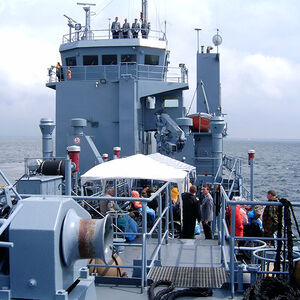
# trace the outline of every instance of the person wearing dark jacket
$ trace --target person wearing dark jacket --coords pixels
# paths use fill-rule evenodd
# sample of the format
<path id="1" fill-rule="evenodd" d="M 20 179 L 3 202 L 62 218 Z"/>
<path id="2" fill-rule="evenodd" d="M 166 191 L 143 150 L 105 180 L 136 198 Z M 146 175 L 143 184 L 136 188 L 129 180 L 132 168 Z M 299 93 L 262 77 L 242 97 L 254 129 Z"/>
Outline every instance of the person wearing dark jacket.
<path id="1" fill-rule="evenodd" d="M 200 213 L 199 202 L 196 197 L 197 187 L 193 185 L 192 185 L 188 193 L 183 193 L 182 195 L 183 209 L 183 226 L 181 234 L 181 238 L 189 239 L 193 239 L 195 230 L 196 221 L 197 219 L 200 223 L 201 218 Z"/>
<path id="2" fill-rule="evenodd" d="M 266 206 L 263 212 L 262 220 L 262 224 L 264 233 L 263 232 L 264 237 L 273 238 L 278 226 L 278 206 L 274 206 L 270 205 L 271 206 Z M 276 198 L 276 192 L 273 190 L 269 190 L 267 193 L 267 198 L 269 202 L 276 202 L 280 201 Z M 273 240 L 272 242 L 267 242 L 270 244 L 274 244 Z"/>

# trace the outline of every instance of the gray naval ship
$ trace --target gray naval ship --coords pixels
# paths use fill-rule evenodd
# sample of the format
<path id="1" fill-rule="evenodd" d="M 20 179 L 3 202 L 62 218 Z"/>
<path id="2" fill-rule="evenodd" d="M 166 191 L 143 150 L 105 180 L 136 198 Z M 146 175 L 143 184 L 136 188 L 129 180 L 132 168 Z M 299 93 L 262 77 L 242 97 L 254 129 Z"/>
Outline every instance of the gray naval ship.
<path id="1" fill-rule="evenodd" d="M 82 300 L 107 299 L 174 299 L 178 297 L 220 299 L 227 297 L 241 299 L 246 288 L 259 280 L 274 275 L 288 279 L 292 279 L 295 265 L 299 259 L 299 250 L 287 219 L 281 225 L 286 230 L 283 236 L 279 227 L 277 237 L 239 237 L 234 234 L 237 204 L 253 205 L 253 168 L 255 151 L 249 150 L 249 163 L 251 171 L 250 192 L 245 188 L 241 170 L 241 160 L 223 154 L 223 139 L 227 133 L 221 105 L 219 48 L 222 39 L 218 32 L 212 38 L 217 51 L 211 47 L 197 46 L 197 113 L 191 115 L 183 104 L 183 91 L 188 89 L 188 70 L 183 63 L 177 69 L 170 66 L 166 34 L 149 28 L 147 2 L 143 0 L 140 22 L 144 24 L 141 29 L 125 31 L 116 23 L 104 30 L 92 30 L 90 24 L 91 4 L 82 4 L 86 15 L 84 26 L 67 16 L 69 29 L 60 46 L 61 65 L 49 67 L 49 80 L 45 85 L 56 92 L 56 121 L 42 117 L 40 124 L 43 141 L 42 158 L 25 158 L 25 174 L 13 186 L 0 170 L 6 185 L 0 188 L 1 207 L 0 278 L 0 299 L 71 299 Z M 179 217 L 174 215 L 171 190 L 176 183 L 180 193 L 187 190 L 189 181 L 200 189 L 205 184 L 209 184 L 214 201 L 213 239 L 206 240 L 200 235 L 193 239 L 179 239 L 182 224 L 182 201 L 179 194 Z M 145 186 L 156 187 L 148 197 L 138 198 L 141 204 L 139 211 L 132 211 L 131 190 L 142 190 Z M 147 223 L 147 206 L 156 199 L 155 222 Z M 105 216 L 101 213 L 100 206 L 114 200 L 114 208 Z M 230 223 L 226 222 L 226 207 L 231 206 Z M 168 288 L 158 287 L 156 297 L 154 289 L 161 283 Z M 255 205 L 271 205 L 267 202 L 256 202 Z M 282 202 L 275 202 L 274 206 L 283 207 Z M 274 246 L 267 241 L 276 241 Z M 55 128 L 55 142 L 52 135 Z"/>

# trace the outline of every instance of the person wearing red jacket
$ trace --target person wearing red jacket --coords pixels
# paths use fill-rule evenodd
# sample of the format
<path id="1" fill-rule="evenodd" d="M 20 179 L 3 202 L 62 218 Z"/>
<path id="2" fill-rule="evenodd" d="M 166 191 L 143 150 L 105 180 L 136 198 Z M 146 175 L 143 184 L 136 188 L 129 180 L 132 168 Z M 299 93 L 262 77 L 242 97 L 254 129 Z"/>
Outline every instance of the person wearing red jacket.
<path id="1" fill-rule="evenodd" d="M 243 223 L 243 216 L 240 210 L 240 205 L 236 205 L 236 209 L 235 226 L 235 236 L 239 237 L 243 237 L 243 232 L 244 228 Z M 227 211 L 226 213 L 228 217 L 229 224 L 228 228 L 230 234 L 231 231 L 230 229 L 231 223 L 231 206 L 228 206 Z"/>

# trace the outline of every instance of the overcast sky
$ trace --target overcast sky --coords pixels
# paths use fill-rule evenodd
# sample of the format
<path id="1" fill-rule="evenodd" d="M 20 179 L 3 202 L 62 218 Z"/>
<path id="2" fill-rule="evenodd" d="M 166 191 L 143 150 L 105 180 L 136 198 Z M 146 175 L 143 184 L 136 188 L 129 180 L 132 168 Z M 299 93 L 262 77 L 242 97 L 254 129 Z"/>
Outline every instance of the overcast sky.
<path id="1" fill-rule="evenodd" d="M 167 30 L 168 46 L 171 53 L 171 66 L 176 66 L 180 63 L 185 63 L 189 70 L 190 82 L 190 90 L 185 93 L 185 103 L 189 105 L 195 89 L 196 36 L 194 28 L 201 27 L 200 45 L 212 45 L 211 39 L 218 27 L 224 43 L 220 46 L 221 60 L 221 75 L 223 112 L 227 114 L 228 130 L 230 137 L 242 138 L 277 138 L 300 139 L 300 103 L 299 99 L 300 77 L 300 40 L 299 36 L 300 0 L 149 0 L 149 17 L 153 28 L 163 28 L 163 21 L 167 20 Z M 55 91 L 45 87 L 47 79 L 47 68 L 60 60 L 58 50 L 63 34 L 68 33 L 67 20 L 62 14 L 66 14 L 84 25 L 84 13 L 82 7 L 76 5 L 77 0 L 0 0 L 0 35 L 1 39 L 0 56 L 0 94 L 1 112 L 0 123 L 1 129 L 0 136 L 40 136 L 38 125 L 41 117 L 50 117 L 54 119 L 55 103 Z M 130 22 L 139 15 L 141 0 L 98 0 L 93 10 L 96 14 L 92 19 L 92 28 L 96 29 L 108 27 L 108 19 L 119 15 L 120 21 L 128 16 Z"/>

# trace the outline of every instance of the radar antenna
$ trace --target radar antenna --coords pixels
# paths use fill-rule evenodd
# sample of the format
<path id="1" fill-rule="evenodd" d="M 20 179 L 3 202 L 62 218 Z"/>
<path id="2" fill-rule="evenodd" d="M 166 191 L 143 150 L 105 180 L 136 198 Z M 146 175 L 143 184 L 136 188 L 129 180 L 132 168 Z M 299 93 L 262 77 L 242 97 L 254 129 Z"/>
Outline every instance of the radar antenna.
<path id="1" fill-rule="evenodd" d="M 91 13 L 90 10 L 90 6 L 96 6 L 96 4 L 90 3 L 82 3 L 80 2 L 76 4 L 85 6 L 83 8 L 86 13 L 86 18 L 85 33 L 84 38 L 88 40 L 89 39 L 91 38 L 90 20 Z"/>

